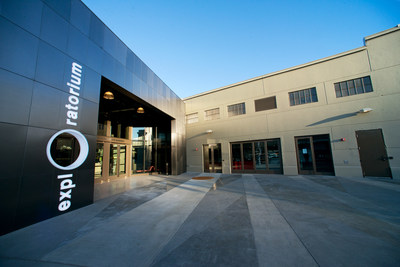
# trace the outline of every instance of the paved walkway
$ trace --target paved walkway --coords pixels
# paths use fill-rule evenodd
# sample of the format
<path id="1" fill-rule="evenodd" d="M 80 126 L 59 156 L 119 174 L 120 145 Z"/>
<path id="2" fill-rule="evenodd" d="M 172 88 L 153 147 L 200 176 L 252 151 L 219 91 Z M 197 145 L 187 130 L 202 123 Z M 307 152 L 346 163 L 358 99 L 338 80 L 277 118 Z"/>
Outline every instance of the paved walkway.
<path id="1" fill-rule="evenodd" d="M 322 176 L 238 175 L 212 174 L 212 180 L 194 180 L 190 178 L 210 174 L 187 173 L 179 176 L 148 176 L 149 182 L 123 193 L 98 201 L 94 204 L 0 237 L 0 266 L 400 266 L 400 184 L 376 180 Z"/>

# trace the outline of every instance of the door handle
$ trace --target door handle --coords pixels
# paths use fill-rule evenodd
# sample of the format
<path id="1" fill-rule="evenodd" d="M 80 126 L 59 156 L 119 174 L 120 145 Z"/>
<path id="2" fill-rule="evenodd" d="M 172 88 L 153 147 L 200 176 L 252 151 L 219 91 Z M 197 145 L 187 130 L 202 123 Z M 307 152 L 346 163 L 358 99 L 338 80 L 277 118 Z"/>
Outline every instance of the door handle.
<path id="1" fill-rule="evenodd" d="M 391 156 L 385 156 L 387 157 L 383 156 L 380 158 L 383 162 L 384 161 L 393 159 L 393 157 Z"/>

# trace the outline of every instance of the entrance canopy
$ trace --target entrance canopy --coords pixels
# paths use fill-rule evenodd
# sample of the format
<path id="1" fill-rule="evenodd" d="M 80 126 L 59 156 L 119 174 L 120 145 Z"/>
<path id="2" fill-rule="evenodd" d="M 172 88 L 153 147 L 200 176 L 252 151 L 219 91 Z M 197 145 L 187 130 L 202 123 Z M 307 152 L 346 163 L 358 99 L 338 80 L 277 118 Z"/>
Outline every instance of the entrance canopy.
<path id="1" fill-rule="evenodd" d="M 170 126 L 171 121 L 173 118 L 131 93 L 107 79 L 102 76 L 101 91 L 101 95 L 99 109 L 99 123 L 103 123 L 105 121 L 109 121 L 127 126 L 138 127 L 154 127 L 164 125 Z M 113 99 L 106 99 L 107 95 L 105 96 L 106 92 L 111 92 L 113 95 Z"/>
<path id="2" fill-rule="evenodd" d="M 99 111 L 96 153 L 95 170 L 95 182 L 98 183 L 108 182 L 113 179 L 117 179 L 140 173 L 153 172 L 166 174 L 171 173 L 171 121 L 173 118 L 158 109 L 140 98 L 129 92 L 107 79 L 102 77 Z"/>

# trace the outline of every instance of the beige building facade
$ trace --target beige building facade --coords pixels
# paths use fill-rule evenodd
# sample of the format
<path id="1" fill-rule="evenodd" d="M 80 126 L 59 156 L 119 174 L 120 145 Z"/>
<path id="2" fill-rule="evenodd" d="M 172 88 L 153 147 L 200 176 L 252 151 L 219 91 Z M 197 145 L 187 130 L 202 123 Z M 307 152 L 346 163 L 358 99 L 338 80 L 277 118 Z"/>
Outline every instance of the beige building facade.
<path id="1" fill-rule="evenodd" d="M 310 174 L 332 175 L 348 177 L 376 176 L 400 179 L 400 27 L 396 27 L 367 37 L 365 37 L 365 46 L 336 55 L 206 92 L 184 99 L 186 111 L 186 139 L 187 171 L 234 173 L 279 173 L 287 175 Z"/>

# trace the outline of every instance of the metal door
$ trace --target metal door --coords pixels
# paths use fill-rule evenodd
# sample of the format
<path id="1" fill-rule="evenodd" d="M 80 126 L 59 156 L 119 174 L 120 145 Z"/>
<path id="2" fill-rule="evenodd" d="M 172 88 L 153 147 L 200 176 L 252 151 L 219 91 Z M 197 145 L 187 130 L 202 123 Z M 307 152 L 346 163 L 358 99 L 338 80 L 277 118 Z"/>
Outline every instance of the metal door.
<path id="1" fill-rule="evenodd" d="M 388 157 L 381 129 L 375 129 L 373 130 L 364 130 L 356 131 L 356 134 L 361 165 L 363 173 L 363 176 L 386 177 L 392 177 L 391 168 L 390 170 L 389 160 L 392 157 Z"/>

